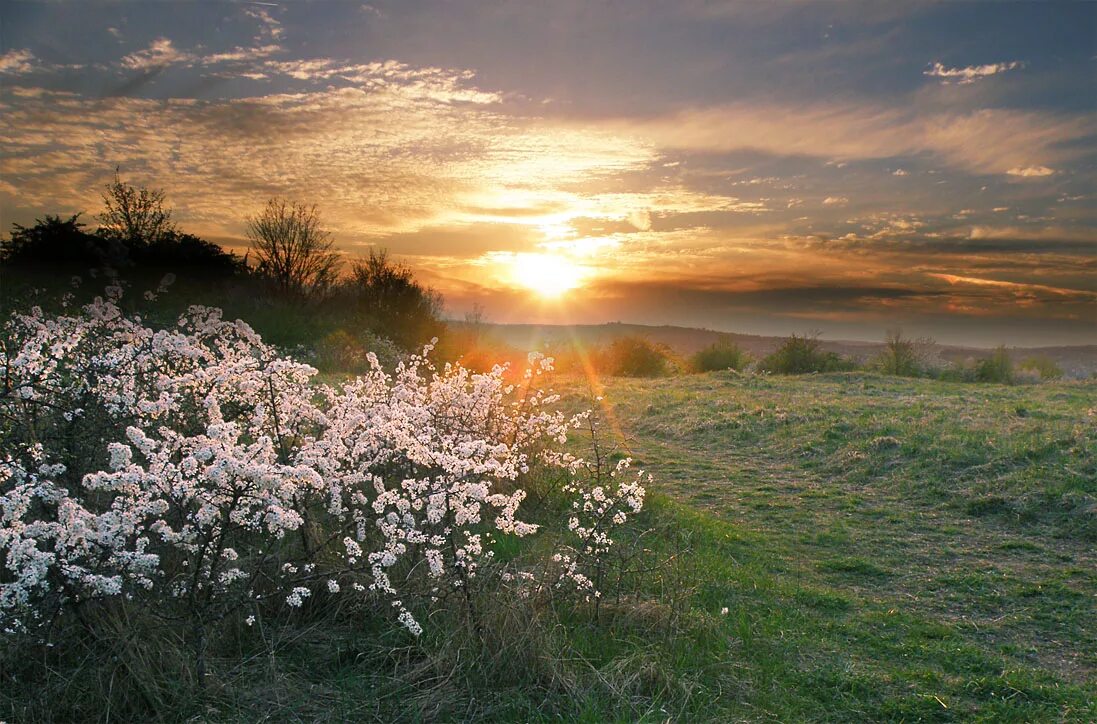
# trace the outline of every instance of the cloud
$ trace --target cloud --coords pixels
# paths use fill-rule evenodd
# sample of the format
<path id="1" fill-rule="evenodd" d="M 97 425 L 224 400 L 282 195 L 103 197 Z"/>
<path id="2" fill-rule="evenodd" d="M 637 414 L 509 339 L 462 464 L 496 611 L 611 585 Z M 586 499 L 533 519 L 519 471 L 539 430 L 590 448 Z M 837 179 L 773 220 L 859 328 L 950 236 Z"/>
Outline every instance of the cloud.
<path id="1" fill-rule="evenodd" d="M 171 40 L 165 37 L 158 37 L 152 41 L 148 47 L 125 56 L 121 59 L 121 65 L 127 69 L 144 71 L 160 69 L 170 65 L 193 63 L 198 58 L 193 54 L 177 49 Z"/>
<path id="2" fill-rule="evenodd" d="M 471 85 L 465 72 L 381 64 L 373 76 L 380 82 L 360 86 L 217 100 L 62 97 L 46 90 L 34 95 L 5 88 L 0 97 L 5 133 L 0 136 L 0 175 L 18 191 L 18 205 L 50 209 L 98 208 L 98 190 L 116 163 L 136 182 L 164 186 L 178 207 L 177 216 L 197 232 L 228 236 L 241 231 L 243 216 L 274 194 L 319 201 L 344 242 L 477 220 L 466 208 L 509 208 L 553 202 L 580 209 L 585 194 L 581 189 L 561 190 L 581 178 L 585 184 L 650 167 L 659 159 L 650 146 L 593 129 L 571 128 L 541 119 L 508 117 L 489 103 L 468 103 L 468 99 L 495 97 Z M 179 56 L 162 43 L 156 57 Z M 541 219 L 519 219 L 512 223 L 544 223 Z"/>
<path id="3" fill-rule="evenodd" d="M 1068 145 L 1083 142 L 1097 132 L 1097 121 L 1089 114 L 993 109 L 971 111 L 927 110 L 915 104 L 889 106 L 873 103 L 782 103 L 770 101 L 690 108 L 654 118 L 624 118 L 604 121 L 602 125 L 623 134 L 637 135 L 665 150 L 716 153 L 739 151 L 761 152 L 783 157 L 806 156 L 824 159 L 888 159 L 930 153 L 954 168 L 978 174 L 1006 174 L 1010 169 L 1049 166 L 1077 159 L 1077 152 Z"/>
<path id="4" fill-rule="evenodd" d="M 200 61 L 205 65 L 224 63 L 248 62 L 265 58 L 283 50 L 282 46 L 275 44 L 253 47 L 237 47 L 230 51 L 203 56 Z"/>
<path id="5" fill-rule="evenodd" d="M 959 68 L 949 68 L 938 62 L 933 63 L 930 69 L 922 73 L 927 76 L 941 78 L 943 84 L 957 83 L 963 85 L 970 84 L 980 79 L 1012 70 L 1022 68 L 1026 65 L 1020 61 L 1006 62 Z"/>
<path id="6" fill-rule="evenodd" d="M 34 64 L 35 56 L 28 49 L 13 49 L 0 56 L 0 74 L 16 75 L 20 75 L 32 72 L 35 68 Z"/>
<path id="7" fill-rule="evenodd" d="M 1044 166 L 1028 166 L 1026 167 L 1018 167 L 1010 168 L 1007 172 L 1008 175 L 1024 177 L 1044 177 L 1049 176 L 1055 173 L 1054 169 Z"/>
<path id="8" fill-rule="evenodd" d="M 652 224 L 650 211 L 643 209 L 631 211 L 628 216 L 628 222 L 638 230 L 642 231 L 646 231 L 651 229 Z"/>
<path id="9" fill-rule="evenodd" d="M 284 36 L 285 32 L 281 22 L 273 17 L 268 10 L 261 8 L 248 8 L 244 10 L 246 15 L 259 21 L 262 25 L 260 31 L 260 37 L 266 37 L 276 40 L 280 39 Z"/>

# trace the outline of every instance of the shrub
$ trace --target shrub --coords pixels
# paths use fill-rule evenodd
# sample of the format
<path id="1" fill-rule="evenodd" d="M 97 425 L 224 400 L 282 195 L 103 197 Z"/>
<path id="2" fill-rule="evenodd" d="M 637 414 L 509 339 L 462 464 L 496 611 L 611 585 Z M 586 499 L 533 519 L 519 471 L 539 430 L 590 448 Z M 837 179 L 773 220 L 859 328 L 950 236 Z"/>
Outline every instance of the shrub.
<path id="1" fill-rule="evenodd" d="M 353 335 L 343 329 L 338 329 L 319 340 L 315 346 L 315 364 L 322 372 L 338 372 L 356 374 L 362 374 L 370 371 L 372 362 L 369 356 L 372 353 L 383 368 L 390 370 L 395 367 L 402 355 L 399 349 L 389 340 L 374 334 L 366 330 Z"/>
<path id="2" fill-rule="evenodd" d="M 1042 380 L 1048 380 L 1059 379 L 1063 377 L 1063 371 L 1050 357 L 1043 355 L 1027 358 L 1018 365 L 1019 369 L 1034 372 Z"/>
<path id="3" fill-rule="evenodd" d="M 393 262 L 385 251 L 370 250 L 368 257 L 354 263 L 350 278 L 339 285 L 334 303 L 348 307 L 359 324 L 384 337 L 391 339 L 406 349 L 414 349 L 442 333 L 445 327 L 439 319 L 442 308 L 442 298 L 438 293 L 416 281 L 410 268 L 405 265 Z"/>
<path id="4" fill-rule="evenodd" d="M 745 366 L 748 360 L 748 355 L 737 345 L 728 338 L 721 338 L 720 340 L 694 354 L 691 359 L 691 366 L 693 370 L 700 372 L 715 371 L 731 369 L 740 370 Z"/>
<path id="5" fill-rule="evenodd" d="M 1011 384 L 1014 380 L 1013 367 L 1011 359 L 1005 347 L 1000 345 L 988 356 L 977 361 L 975 367 L 975 379 L 980 382 L 985 382 L 1005 384 Z"/>
<path id="6" fill-rule="evenodd" d="M 455 600 L 474 627 L 482 582 L 517 578 L 530 596 L 549 588 L 598 598 L 599 553 L 611 545 L 610 533 L 643 505 L 641 478 L 624 474 L 625 462 L 608 479 L 601 474 L 601 459 L 591 465 L 556 449 L 585 418 L 551 410 L 555 398 L 539 386 L 552 361 L 533 355 L 520 384 L 507 383 L 500 368 L 478 375 L 455 364 L 436 370 L 423 351 L 386 373 L 371 353 L 367 374 L 335 386 L 313 384 L 315 369 L 279 354 L 242 321 L 226 322 L 218 309 L 193 306 L 170 329 L 154 330 L 120 308 L 121 288 L 113 286 L 76 314 L 18 313 L 6 325 L 0 353 L 0 420 L 0 556 L 0 630 L 45 644 L 71 626 L 112 642 L 108 612 L 123 606 L 151 614 L 166 637 L 190 642 L 195 682 L 205 679 L 207 643 L 227 620 L 238 628 L 303 611 L 318 600 L 380 602 L 406 630 L 417 635 L 431 610 Z M 537 465 L 558 470 L 562 490 L 574 495 L 570 552 L 525 571 L 492 563 L 496 538 L 530 536 L 539 528 L 520 517 L 526 479 Z"/>
<path id="7" fill-rule="evenodd" d="M 892 330 L 887 333 L 884 348 L 874 361 L 874 366 L 882 372 L 890 375 L 914 377 L 919 376 L 928 372 L 928 350 L 935 343 L 930 339 L 913 340 L 903 336 L 901 330 Z"/>
<path id="8" fill-rule="evenodd" d="M 665 376 L 671 372 L 670 356 L 665 348 L 656 345 L 641 337 L 633 336 L 616 338 L 598 357 L 600 371 L 610 375 L 630 377 L 654 377 Z"/>
<path id="9" fill-rule="evenodd" d="M 761 371 L 780 374 L 803 374 L 817 372 L 839 371 L 853 369 L 853 363 L 832 352 L 825 351 L 816 337 L 791 335 L 780 347 L 760 361 L 758 366 Z"/>

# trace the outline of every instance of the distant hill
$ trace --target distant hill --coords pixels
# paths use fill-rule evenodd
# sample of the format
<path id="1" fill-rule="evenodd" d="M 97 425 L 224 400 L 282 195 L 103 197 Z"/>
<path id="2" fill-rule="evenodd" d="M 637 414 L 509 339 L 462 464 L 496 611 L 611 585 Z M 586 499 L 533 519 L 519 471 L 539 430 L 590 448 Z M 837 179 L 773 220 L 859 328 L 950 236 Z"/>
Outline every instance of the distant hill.
<path id="1" fill-rule="evenodd" d="M 590 325 L 484 324 L 488 334 L 509 346 L 529 350 L 578 342 L 585 346 L 598 346 L 606 344 L 619 337 L 637 335 L 667 346 L 682 355 L 688 356 L 722 338 L 729 338 L 755 358 L 761 358 L 775 349 L 786 337 L 729 333 L 706 329 L 674 326 L 652 326 L 633 324 L 609 323 Z M 1053 360 L 1070 378 L 1087 378 L 1097 373 L 1097 345 L 1041 347 L 1014 347 L 1008 348 L 1015 363 L 1030 357 L 1045 356 Z M 823 348 L 862 362 L 876 356 L 883 346 L 882 342 L 871 342 L 840 340 L 820 340 Z M 936 352 L 943 360 L 954 362 L 985 357 L 991 353 L 989 349 L 948 345 L 936 345 Z M 465 326 L 461 321 L 450 324 L 459 328 Z"/>

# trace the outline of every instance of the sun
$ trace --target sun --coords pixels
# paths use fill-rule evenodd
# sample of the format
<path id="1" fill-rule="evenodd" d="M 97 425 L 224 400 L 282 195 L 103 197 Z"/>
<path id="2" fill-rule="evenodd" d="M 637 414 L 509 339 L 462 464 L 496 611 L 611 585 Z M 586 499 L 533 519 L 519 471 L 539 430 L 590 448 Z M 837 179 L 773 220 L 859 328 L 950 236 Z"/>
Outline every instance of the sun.
<path id="1" fill-rule="evenodd" d="M 526 288 L 545 298 L 556 298 L 581 285 L 585 271 L 567 258 L 558 255 L 550 254 L 525 253 L 515 255 L 511 262 L 509 271 L 512 281 L 519 286 Z"/>

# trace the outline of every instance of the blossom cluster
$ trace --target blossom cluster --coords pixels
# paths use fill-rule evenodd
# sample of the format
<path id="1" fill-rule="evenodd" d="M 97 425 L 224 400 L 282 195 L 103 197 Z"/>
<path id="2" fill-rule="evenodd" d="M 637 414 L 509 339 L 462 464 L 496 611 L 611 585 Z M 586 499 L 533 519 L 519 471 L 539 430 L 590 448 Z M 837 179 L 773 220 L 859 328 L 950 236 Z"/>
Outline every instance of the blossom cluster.
<path id="1" fill-rule="evenodd" d="M 574 476 L 583 462 L 558 451 L 580 419 L 552 409 L 556 399 L 538 383 L 553 363 L 534 354 L 522 379 L 512 383 L 502 366 L 480 374 L 450 363 L 438 369 L 429 361 L 430 346 L 387 373 L 371 354 L 369 373 L 335 386 L 316 383 L 316 370 L 279 353 L 243 321 L 226 321 L 219 310 L 193 305 L 168 329 L 156 329 L 121 308 L 122 289 L 115 285 L 76 312 L 50 314 L 37 307 L 6 322 L 0 356 L 0 628 L 20 631 L 73 603 L 116 596 L 143 597 L 162 605 L 176 605 L 201 621 L 236 610 L 255 611 L 275 603 L 297 609 L 320 597 L 372 592 L 388 597 L 398 620 L 414 634 L 422 629 L 404 598 L 423 588 L 436 601 L 443 591 L 467 590 L 491 557 L 493 535 L 529 536 L 538 528 L 522 519 L 523 479 L 537 465 L 555 466 Z M 606 488 L 573 488 L 579 496 L 571 529 L 582 540 L 581 554 L 595 557 L 611 545 L 607 530 L 643 504 L 642 486 L 620 483 Z"/>
<path id="2" fill-rule="evenodd" d="M 590 482 L 585 484 L 579 476 L 564 485 L 564 491 L 573 495 L 572 510 L 567 526 L 576 540 L 569 550 L 555 553 L 552 560 L 562 569 L 555 586 L 572 585 L 577 590 L 593 597 L 601 597 L 600 581 L 606 557 L 614 547 L 613 531 L 642 509 L 646 493 L 645 483 L 650 482 L 651 476 L 640 469 L 632 478 L 627 475 L 633 459 L 627 457 L 619 460 L 606 477 L 597 462 L 581 466 L 588 469 Z"/>

